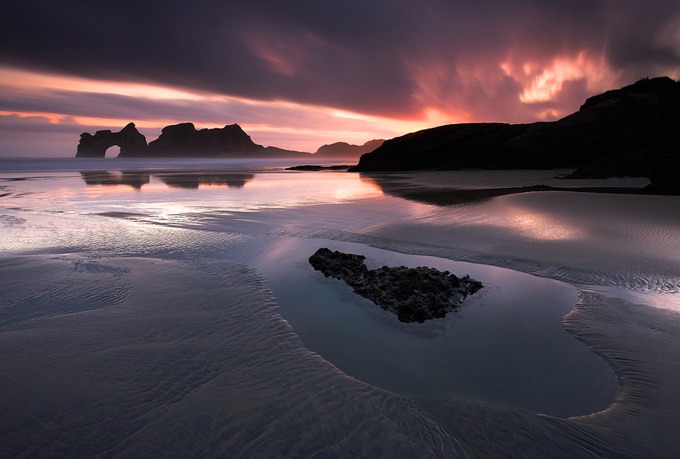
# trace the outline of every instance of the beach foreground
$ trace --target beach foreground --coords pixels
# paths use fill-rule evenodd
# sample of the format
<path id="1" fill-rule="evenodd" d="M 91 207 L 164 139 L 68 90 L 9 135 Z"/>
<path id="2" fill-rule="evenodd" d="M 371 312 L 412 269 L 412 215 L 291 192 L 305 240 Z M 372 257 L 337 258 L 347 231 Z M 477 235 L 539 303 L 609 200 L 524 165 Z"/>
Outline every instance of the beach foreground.
<path id="1" fill-rule="evenodd" d="M 371 176 L 332 171 L 306 172 L 283 171 L 279 165 L 239 163 L 179 164 L 171 171 L 149 163 L 107 163 L 106 171 L 96 161 L 27 170 L 8 165 L 0 174 L 0 224 L 3 230 L 0 264 L 0 360 L 2 457 L 144 455 L 274 457 L 525 457 L 671 457 L 680 454 L 677 384 L 680 380 L 680 251 L 680 201 L 675 197 L 559 192 L 517 193 L 447 205 L 415 199 L 413 191 L 426 189 L 428 199 L 456 187 L 484 189 L 551 183 L 554 172 L 406 174 Z M 325 247 L 364 254 L 373 265 L 425 265 L 480 279 L 486 286 L 449 316 L 422 324 L 405 324 L 310 267 L 306 259 L 318 248 Z"/>

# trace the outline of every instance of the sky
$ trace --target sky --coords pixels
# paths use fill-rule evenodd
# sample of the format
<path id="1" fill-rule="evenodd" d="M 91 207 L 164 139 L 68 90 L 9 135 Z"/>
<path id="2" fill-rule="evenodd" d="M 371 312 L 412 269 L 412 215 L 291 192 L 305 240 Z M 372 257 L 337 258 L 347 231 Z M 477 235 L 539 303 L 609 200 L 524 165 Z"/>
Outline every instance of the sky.
<path id="1" fill-rule="evenodd" d="M 460 122 L 500 122 L 517 123 L 559 119 L 577 110 L 587 97 L 649 77 L 666 76 L 680 80 L 680 3 L 676 0 L 515 0 L 337 0 L 331 1 L 219 0 L 185 2 L 148 0 L 105 2 L 74 0 L 21 0 L 0 3 L 0 157 L 74 156 L 80 133 L 104 129 L 119 130 L 132 120 L 149 141 L 157 137 L 164 126 L 188 121 L 203 129 L 238 123 L 257 144 L 313 152 L 321 145 L 341 141 L 358 144 L 377 138 L 390 138 L 429 127 Z"/>

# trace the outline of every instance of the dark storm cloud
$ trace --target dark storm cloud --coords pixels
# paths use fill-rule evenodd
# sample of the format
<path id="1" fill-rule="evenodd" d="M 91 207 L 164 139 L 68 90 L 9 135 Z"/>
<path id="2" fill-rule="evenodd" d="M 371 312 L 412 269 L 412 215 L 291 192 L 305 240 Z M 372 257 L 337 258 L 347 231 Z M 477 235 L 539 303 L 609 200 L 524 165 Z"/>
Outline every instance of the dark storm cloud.
<path id="1" fill-rule="evenodd" d="M 397 68 L 386 55 L 364 56 L 355 32 L 363 35 L 375 33 L 370 23 L 338 16 L 336 27 L 328 32 L 318 33 L 332 22 L 328 12 L 313 10 L 314 2 L 303 8 L 298 3 L 300 18 L 287 6 L 232 2 L 204 2 L 197 4 L 158 2 L 118 2 L 115 8 L 100 8 L 93 2 L 28 2 L 2 6 L 4 19 L 0 57 L 4 62 L 90 77 L 150 81 L 265 99 L 283 98 L 305 102 L 324 102 L 373 107 L 400 105 L 397 94 L 369 90 L 389 77 L 399 90 L 408 87 L 392 75 Z M 271 64 L 277 55 L 296 68 L 294 76 Z M 356 14 L 362 12 L 361 3 L 356 3 L 356 9 L 347 4 Z"/>
<path id="2" fill-rule="evenodd" d="M 447 104 L 500 113 L 515 111 L 520 85 L 506 75 L 489 75 L 504 60 L 547 62 L 556 56 L 584 51 L 600 56 L 625 81 L 680 67 L 679 4 L 676 0 L 638 1 L 423 1 L 398 0 L 386 1 L 203 1 L 199 2 L 119 1 L 103 7 L 101 2 L 25 0 L 21 2 L 4 2 L 0 8 L 0 64 L 90 77 L 161 83 L 257 99 L 279 99 L 337 107 L 373 114 L 415 116 L 429 97 L 438 97 Z"/>

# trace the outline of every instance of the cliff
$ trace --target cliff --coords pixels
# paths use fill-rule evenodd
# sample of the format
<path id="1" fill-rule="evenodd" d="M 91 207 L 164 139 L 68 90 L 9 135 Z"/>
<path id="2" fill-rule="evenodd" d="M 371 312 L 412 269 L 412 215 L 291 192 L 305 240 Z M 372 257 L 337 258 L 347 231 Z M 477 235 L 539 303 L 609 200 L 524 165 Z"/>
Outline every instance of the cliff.
<path id="1" fill-rule="evenodd" d="M 495 169 L 540 169 L 575 168 L 574 177 L 647 176 L 652 182 L 651 189 L 678 190 L 680 181 L 673 176 L 680 152 L 680 83 L 666 77 L 641 80 L 632 85 L 591 97 L 574 113 L 557 121 L 522 124 L 483 123 L 446 125 L 409 134 L 387 141 L 373 152 L 364 155 L 352 170 L 366 172 L 428 169 L 451 170 L 470 168 Z"/>

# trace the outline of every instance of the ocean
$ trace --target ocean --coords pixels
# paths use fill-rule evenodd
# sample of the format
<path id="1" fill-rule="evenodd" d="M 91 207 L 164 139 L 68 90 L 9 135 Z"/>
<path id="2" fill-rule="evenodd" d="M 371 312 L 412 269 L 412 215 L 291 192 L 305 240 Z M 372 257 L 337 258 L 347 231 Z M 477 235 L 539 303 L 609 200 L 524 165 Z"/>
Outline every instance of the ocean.
<path id="1" fill-rule="evenodd" d="M 0 457 L 89 456 L 268 457 L 671 457 L 679 455 L 680 314 L 680 197 L 567 191 L 527 191 L 520 188 L 538 184 L 560 187 L 641 187 L 646 179 L 570 180 L 562 178 L 567 171 L 472 171 L 363 174 L 340 171 L 290 171 L 291 160 L 89 160 L 65 159 L 0 159 L 0 413 Z M 364 255 L 369 266 L 428 266 L 481 280 L 484 287 L 443 319 L 404 324 L 344 284 L 313 269 L 307 259 L 320 247 Z"/>

